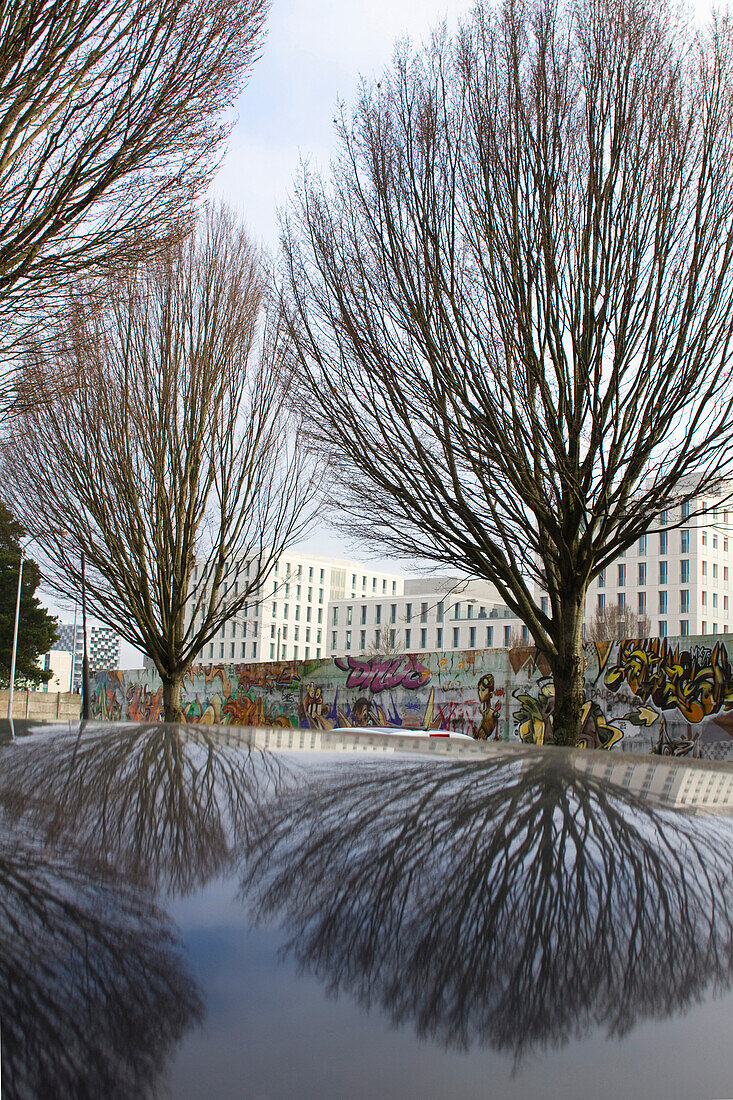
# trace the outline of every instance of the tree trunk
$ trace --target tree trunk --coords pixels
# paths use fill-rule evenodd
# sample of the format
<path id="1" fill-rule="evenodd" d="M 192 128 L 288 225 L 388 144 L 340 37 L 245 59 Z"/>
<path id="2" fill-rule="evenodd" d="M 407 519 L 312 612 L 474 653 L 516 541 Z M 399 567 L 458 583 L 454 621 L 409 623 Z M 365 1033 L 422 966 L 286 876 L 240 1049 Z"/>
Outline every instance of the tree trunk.
<path id="1" fill-rule="evenodd" d="M 584 661 L 582 630 L 585 592 L 572 595 L 562 607 L 559 634 L 557 641 L 557 655 L 550 662 L 555 692 L 552 743 L 557 745 L 576 746 L 579 737 L 581 712 L 584 702 L 583 678 Z"/>
<path id="2" fill-rule="evenodd" d="M 163 684 L 163 709 L 164 721 L 180 723 L 185 721 L 182 706 L 182 693 L 183 675 L 162 676 Z"/>

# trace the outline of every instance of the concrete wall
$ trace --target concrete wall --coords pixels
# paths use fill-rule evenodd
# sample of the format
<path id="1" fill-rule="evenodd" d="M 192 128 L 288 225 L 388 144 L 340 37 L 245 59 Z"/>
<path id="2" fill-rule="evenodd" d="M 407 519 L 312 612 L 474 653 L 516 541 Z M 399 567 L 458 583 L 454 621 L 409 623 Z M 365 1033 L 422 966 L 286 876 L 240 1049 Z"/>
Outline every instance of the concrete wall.
<path id="1" fill-rule="evenodd" d="M 49 720 L 79 720 L 81 707 L 80 694 L 64 692 L 21 691 L 16 689 L 13 696 L 13 718 L 27 718 L 38 721 Z M 0 717 L 5 718 L 7 714 L 9 690 L 0 690 Z"/>
<path id="2" fill-rule="evenodd" d="M 185 685 L 184 706 L 187 720 L 195 722 L 329 729 L 338 726 L 383 724 L 406 728 L 450 729 L 482 738 L 541 743 L 552 725 L 553 686 L 544 657 L 534 648 L 523 648 L 411 654 L 390 659 L 345 657 L 326 660 L 194 667 Z M 649 752 L 651 747 L 670 753 L 733 758 L 733 636 L 703 637 L 587 644 L 582 743 L 589 747 Z M 92 681 L 92 716 L 108 720 L 156 721 L 162 717 L 162 687 L 153 671 L 96 673 Z"/>

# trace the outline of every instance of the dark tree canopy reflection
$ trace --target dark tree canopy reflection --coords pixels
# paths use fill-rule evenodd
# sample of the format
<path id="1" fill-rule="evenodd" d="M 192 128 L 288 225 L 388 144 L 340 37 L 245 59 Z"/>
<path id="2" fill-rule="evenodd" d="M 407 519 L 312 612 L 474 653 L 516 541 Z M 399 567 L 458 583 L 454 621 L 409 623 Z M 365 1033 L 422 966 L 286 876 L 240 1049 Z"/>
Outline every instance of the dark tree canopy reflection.
<path id="1" fill-rule="evenodd" d="M 70 856 L 52 853 L 25 828 L 13 827 L 0 814 L 0 1019 L 2 1023 L 3 1096 L 8 1100 L 37 1100 L 43 1096 L 60 1100 L 125 1100 L 150 1096 L 171 1052 L 182 1035 L 202 1017 L 202 1005 L 168 920 L 140 890 L 80 867 Z"/>
<path id="2" fill-rule="evenodd" d="M 577 755 L 544 752 L 507 762 L 506 756 L 478 763 L 359 763 L 299 785 L 270 804 L 244 881 L 260 918 L 281 915 L 291 953 L 335 992 L 349 992 L 364 1006 L 380 1005 L 396 1023 L 413 1022 L 419 1033 L 464 1048 L 477 1041 L 520 1056 L 534 1049 L 561 1044 L 598 1026 L 619 1037 L 645 1017 L 665 1017 L 731 985 L 733 973 L 733 903 L 730 880 L 733 821 L 661 809 L 581 768 Z"/>
<path id="3" fill-rule="evenodd" d="M 246 842 L 253 814 L 263 791 L 273 786 L 277 777 L 276 759 L 261 752 L 226 748 L 205 727 L 191 728 L 157 724 L 108 726 L 13 744 L 3 751 L 0 773 L 0 801 L 16 818 L 25 817 L 44 832 L 48 842 L 57 844 L 69 838 L 78 854 L 105 864 L 126 878 L 185 894 L 229 868 L 240 845 Z"/>

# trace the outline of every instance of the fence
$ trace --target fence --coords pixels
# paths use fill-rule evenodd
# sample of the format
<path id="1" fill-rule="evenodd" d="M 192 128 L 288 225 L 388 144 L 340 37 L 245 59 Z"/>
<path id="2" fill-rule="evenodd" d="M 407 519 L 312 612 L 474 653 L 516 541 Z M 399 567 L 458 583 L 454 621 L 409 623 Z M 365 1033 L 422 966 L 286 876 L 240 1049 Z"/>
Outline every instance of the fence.
<path id="1" fill-rule="evenodd" d="M 80 694 L 17 690 L 13 694 L 13 718 L 36 720 L 79 720 L 81 708 L 81 699 Z M 9 691 L 0 689 L 0 717 L 5 718 L 7 714 Z"/>

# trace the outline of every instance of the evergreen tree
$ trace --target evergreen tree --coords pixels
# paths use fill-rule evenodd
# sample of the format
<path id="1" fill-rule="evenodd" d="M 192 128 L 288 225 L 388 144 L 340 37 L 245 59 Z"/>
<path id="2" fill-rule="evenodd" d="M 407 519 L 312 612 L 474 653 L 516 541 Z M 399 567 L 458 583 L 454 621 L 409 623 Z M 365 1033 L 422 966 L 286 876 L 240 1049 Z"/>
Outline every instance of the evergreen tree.
<path id="1" fill-rule="evenodd" d="M 15 676 L 16 684 L 38 684 L 47 682 L 53 674 L 38 667 L 38 657 L 48 651 L 57 637 L 57 619 L 46 612 L 35 595 L 40 579 L 40 569 L 32 559 L 24 559 Z M 15 520 L 4 504 L 0 502 L 0 619 L 0 687 L 8 687 L 12 651 L 21 540 L 26 532 Z"/>

